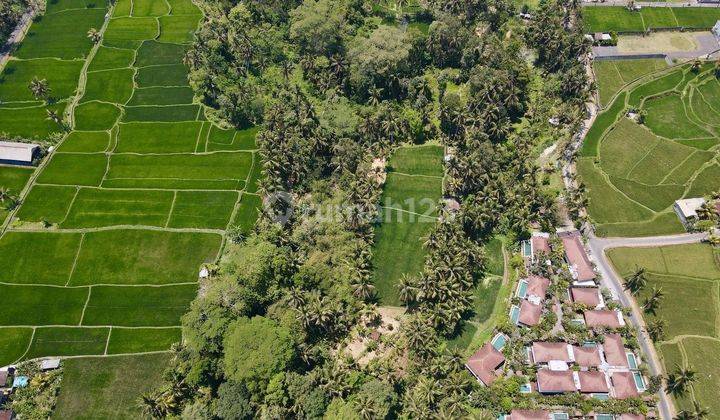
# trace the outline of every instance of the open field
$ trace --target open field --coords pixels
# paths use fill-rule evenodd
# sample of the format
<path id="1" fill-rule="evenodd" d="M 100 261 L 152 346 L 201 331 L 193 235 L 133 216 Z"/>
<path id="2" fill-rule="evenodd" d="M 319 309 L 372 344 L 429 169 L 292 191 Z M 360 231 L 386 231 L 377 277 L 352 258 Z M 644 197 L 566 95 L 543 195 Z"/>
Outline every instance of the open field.
<path id="1" fill-rule="evenodd" d="M 717 398 L 717 388 L 720 384 L 720 370 L 716 361 L 720 355 L 720 265 L 717 251 L 705 243 L 654 248 L 616 248 L 609 251 L 608 255 L 619 273 L 624 276 L 633 272 L 636 266 L 646 267 L 648 274 L 648 285 L 638 299 L 640 303 L 653 287 L 661 287 L 665 295 L 657 315 L 645 314 L 648 321 L 659 318 L 665 320 L 667 324 L 665 340 L 656 344 L 664 363 L 666 371 L 673 371 L 677 365 L 690 366 L 697 372 L 698 381 L 693 386 L 690 395 L 677 401 L 681 409 L 691 409 L 693 397 L 704 407 L 709 407 L 712 413 L 720 412 L 720 402 Z"/>
<path id="2" fill-rule="evenodd" d="M 680 32 L 672 31 L 670 32 L 655 32 L 648 35 L 627 35 L 619 37 L 617 47 L 618 51 L 622 53 L 643 54 L 652 54 L 661 51 L 665 53 L 685 51 L 696 51 L 700 45 L 698 38 L 699 35 L 707 35 L 709 32 Z"/>
<path id="3" fill-rule="evenodd" d="M 52 418 L 57 419 L 79 418 L 88 419 L 110 418 L 115 419 L 140 419 L 140 409 L 137 401 L 143 393 L 151 391 L 162 379 L 162 373 L 168 364 L 169 354 L 149 354 L 147 355 L 121 356 L 108 358 L 91 357 L 63 360 L 64 370 L 62 386 Z"/>
<path id="4" fill-rule="evenodd" d="M 642 32 L 652 28 L 677 28 L 681 27 L 695 29 L 710 29 L 720 17 L 720 10 L 715 8 L 686 7 L 674 8 L 645 7 L 639 12 L 629 10 L 625 7 L 620 6 L 614 7 L 594 7 L 590 6 L 582 8 L 586 27 L 588 33 L 613 31 L 620 32 Z"/>
<path id="5" fill-rule="evenodd" d="M 598 60 L 593 63 L 593 70 L 595 74 L 598 87 L 601 104 L 603 107 L 607 106 L 615 94 L 625 85 L 635 80 L 644 75 L 667 67 L 667 63 L 661 59 L 640 59 L 636 60 Z"/>
<path id="6" fill-rule="evenodd" d="M 720 123 L 715 110 L 720 108 L 720 84 L 712 74 L 711 65 L 705 65 L 698 74 L 685 65 L 658 74 L 623 87 L 610 107 L 598 116 L 587 136 L 577 164 L 578 172 L 588 189 L 589 213 L 596 226 L 597 233 L 602 236 L 643 236 L 683 232 L 683 228 L 672 210 L 672 205 L 676 199 L 707 195 L 717 188 L 717 178 L 720 174 L 717 153 Z M 647 114 L 643 124 L 639 124 L 622 115 L 627 106 L 643 109 Z M 601 93 L 604 85 L 599 80 Z"/>
<path id="7" fill-rule="evenodd" d="M 164 351 L 181 339 L 180 319 L 197 293 L 198 272 L 202 264 L 214 262 L 221 251 L 224 231 L 237 224 L 246 232 L 253 227 L 260 201 L 256 193 L 260 167 L 255 155 L 255 128 L 240 131 L 220 129 L 207 121 L 189 86 L 182 59 L 202 14 L 189 0 L 140 0 L 118 2 L 104 29 L 105 1 L 59 0 L 49 3 L 47 15 L 34 24 L 27 39 L 0 78 L 0 126 L 11 134 L 44 137 L 60 129 L 47 120 L 46 106 L 31 96 L 26 84 L 35 76 L 47 79 L 59 110 L 68 110 L 71 128 L 37 175 L 5 231 L 0 232 L 0 295 L 14 303 L 0 312 L 0 364 L 42 356 L 93 356 Z M 125 402 L 121 389 L 97 388 L 102 394 L 87 407 L 61 396 L 57 415 L 75 418 L 79 410 L 89 417 L 116 416 L 133 417 L 136 396 Z M 1 167 L 0 185 L 20 194 L 33 170 Z M 100 44 L 93 47 L 86 34 L 90 26 L 106 31 Z M 89 397 L 93 392 L 69 392 L 75 398 Z M 101 380 L 103 375 L 86 380 Z"/>
<path id="8" fill-rule="evenodd" d="M 443 151 L 441 147 L 433 145 L 402 147 L 397 150 L 388 162 L 388 174 L 381 201 L 381 222 L 375 231 L 374 270 L 374 280 L 376 289 L 382 303 L 386 305 L 399 305 L 397 283 L 404 274 L 415 275 L 421 271 L 424 264 L 425 252 L 423 248 L 423 242 L 436 223 L 438 201 L 441 197 L 443 172 L 442 163 Z"/>

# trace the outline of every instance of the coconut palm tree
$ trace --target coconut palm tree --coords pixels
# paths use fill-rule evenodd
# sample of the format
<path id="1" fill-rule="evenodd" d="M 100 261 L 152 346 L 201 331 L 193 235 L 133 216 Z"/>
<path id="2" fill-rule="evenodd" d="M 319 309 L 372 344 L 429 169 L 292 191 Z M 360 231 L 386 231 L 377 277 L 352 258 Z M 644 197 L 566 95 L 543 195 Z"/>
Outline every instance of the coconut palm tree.
<path id="1" fill-rule="evenodd" d="M 46 109 L 47 119 L 54 122 L 59 125 L 62 125 L 62 120 L 58 112 L 54 110 Z"/>
<path id="2" fill-rule="evenodd" d="M 370 283 L 369 279 L 362 278 L 354 280 L 351 284 L 352 289 L 353 287 L 353 294 L 358 298 L 364 300 L 370 299 L 373 295 L 375 290 L 375 286 Z"/>
<path id="3" fill-rule="evenodd" d="M 11 198 L 10 191 L 8 188 L 4 187 L 0 187 L 0 203 L 5 203 L 5 201 L 10 199 Z"/>
<path id="4" fill-rule="evenodd" d="M 669 374 L 666 379 L 666 392 L 676 396 L 681 396 L 685 394 L 689 386 L 696 381 L 695 372 L 690 367 L 686 368 L 676 365 L 676 368 L 674 372 Z"/>
<path id="5" fill-rule="evenodd" d="M 657 319 L 650 321 L 647 325 L 647 332 L 651 338 L 654 342 L 659 341 L 663 339 L 665 335 L 665 331 L 667 324 L 665 320 L 661 319 Z"/>
<path id="6" fill-rule="evenodd" d="M 99 43 L 101 41 L 102 37 L 101 33 L 95 28 L 90 28 L 87 33 L 87 37 L 95 44 Z"/>
<path id="7" fill-rule="evenodd" d="M 631 292 L 632 296 L 637 296 L 640 292 L 647 284 L 647 280 L 646 269 L 643 267 L 637 267 L 637 265 L 635 270 L 632 274 L 625 278 L 625 289 Z"/>
<path id="8" fill-rule="evenodd" d="M 692 414 L 692 418 L 696 420 L 700 420 L 708 417 L 710 413 L 708 408 L 704 407 L 703 407 L 695 400 L 693 400 L 693 405 L 694 409 Z"/>
<path id="9" fill-rule="evenodd" d="M 51 91 L 49 84 L 46 79 L 38 79 L 37 77 L 33 77 L 33 78 L 28 86 L 29 89 L 35 98 L 39 100 L 42 99 L 47 99 Z"/>
<path id="10" fill-rule="evenodd" d="M 661 288 L 652 287 L 654 288 L 650 296 L 645 299 L 643 305 L 643 310 L 647 313 L 651 314 L 656 315 L 656 312 L 659 307 L 664 295 Z"/>
<path id="11" fill-rule="evenodd" d="M 400 280 L 398 285 L 399 291 L 399 298 L 406 306 L 410 306 L 418 300 L 419 291 L 416 285 L 415 280 L 406 274 L 403 275 Z"/>

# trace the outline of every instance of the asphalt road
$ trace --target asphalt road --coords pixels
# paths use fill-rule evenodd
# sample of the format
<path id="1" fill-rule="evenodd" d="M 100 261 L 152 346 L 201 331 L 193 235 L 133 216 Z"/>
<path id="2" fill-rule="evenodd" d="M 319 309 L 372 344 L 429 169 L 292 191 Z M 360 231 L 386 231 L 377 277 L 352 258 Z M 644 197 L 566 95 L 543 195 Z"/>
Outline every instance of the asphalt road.
<path id="1" fill-rule="evenodd" d="M 591 232 L 588 242 L 591 257 L 595 263 L 601 275 L 602 283 L 624 306 L 631 308 L 632 312 L 630 320 L 637 333 L 638 341 L 648 364 L 652 375 L 661 375 L 663 371 L 652 341 L 646 332 L 644 321 L 639 307 L 635 301 L 625 293 L 622 280 L 613 268 L 605 253 L 607 249 L 623 247 L 655 247 L 696 243 L 700 242 L 708 236 L 704 233 L 662 236 L 639 238 L 597 238 Z M 659 406 L 661 417 L 668 420 L 672 419 L 674 414 L 674 405 L 666 393 L 661 390 L 658 394 L 659 398 Z"/>

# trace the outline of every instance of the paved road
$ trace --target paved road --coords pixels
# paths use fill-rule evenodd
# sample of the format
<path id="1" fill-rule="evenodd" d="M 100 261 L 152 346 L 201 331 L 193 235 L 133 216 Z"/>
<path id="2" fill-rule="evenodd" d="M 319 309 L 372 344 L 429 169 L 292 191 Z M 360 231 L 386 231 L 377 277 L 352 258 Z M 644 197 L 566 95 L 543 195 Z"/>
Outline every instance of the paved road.
<path id="1" fill-rule="evenodd" d="M 704 233 L 663 236 L 640 238 L 597 238 L 591 232 L 588 242 L 590 254 L 601 275 L 603 286 L 610 290 L 613 295 L 625 306 L 631 308 L 632 312 L 630 320 L 637 333 L 639 343 L 650 369 L 652 375 L 661 375 L 663 371 L 652 341 L 645 331 L 644 319 L 636 302 L 625 293 L 620 276 L 614 270 L 605 253 L 607 249 L 622 247 L 654 247 L 702 242 L 708 235 Z M 675 411 L 673 403 L 664 392 L 659 391 L 659 408 L 663 419 L 672 420 Z"/>
<path id="2" fill-rule="evenodd" d="M 4 67 L 4 66 L 9 59 L 13 48 L 15 45 L 20 43 L 24 38 L 28 29 L 32 23 L 32 19 L 36 11 L 31 9 L 22 16 L 15 29 L 10 35 L 4 46 L 0 46 L 0 72 Z"/>

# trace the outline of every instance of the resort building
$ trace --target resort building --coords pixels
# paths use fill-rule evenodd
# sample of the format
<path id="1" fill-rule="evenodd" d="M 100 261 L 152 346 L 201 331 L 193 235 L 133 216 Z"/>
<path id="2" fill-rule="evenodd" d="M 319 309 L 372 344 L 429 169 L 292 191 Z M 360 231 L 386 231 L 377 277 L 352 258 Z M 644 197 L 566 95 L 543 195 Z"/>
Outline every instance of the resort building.
<path id="1" fill-rule="evenodd" d="M 579 389 L 579 383 L 576 385 L 576 378 L 573 371 L 569 370 L 560 370 L 540 369 L 537 373 L 537 384 L 538 392 L 545 394 L 555 394 L 575 392 Z"/>
<path id="2" fill-rule="evenodd" d="M 580 234 L 577 230 L 572 232 L 565 232 L 557 234 L 561 237 L 565 253 L 565 257 L 571 271 L 572 277 L 576 280 L 576 284 L 583 285 L 594 285 L 594 281 L 597 276 L 594 270 L 582 243 Z"/>
<path id="3" fill-rule="evenodd" d="M 580 392 L 584 394 L 607 394 L 610 392 L 610 388 L 606 374 L 601 371 L 581 371 L 577 373 L 580 385 Z"/>
<path id="4" fill-rule="evenodd" d="M 589 310 L 584 312 L 585 324 L 590 328 L 598 327 L 615 328 L 620 328 L 626 325 L 622 313 L 616 310 Z"/>
<path id="5" fill-rule="evenodd" d="M 528 262 L 535 263 L 539 261 L 543 255 L 547 256 L 551 252 L 549 240 L 549 234 L 545 232 L 534 232 L 529 240 L 523 242 L 521 247 L 523 256 Z"/>
<path id="6" fill-rule="evenodd" d="M 529 300 L 522 300 L 519 309 L 519 315 L 517 319 L 517 323 L 525 326 L 530 327 L 538 325 L 540 321 L 542 314 L 543 306 L 539 303 L 534 303 Z"/>
<path id="7" fill-rule="evenodd" d="M 491 384 L 497 377 L 500 373 L 499 371 L 505 361 L 505 358 L 502 353 L 495 348 L 490 342 L 488 342 L 469 358 L 466 364 L 467 369 L 482 383 L 487 386 Z"/>
<path id="8" fill-rule="evenodd" d="M 618 334 L 606 334 L 604 337 L 604 342 L 602 346 L 605 361 L 609 366 L 610 368 L 617 369 L 629 369 L 629 364 L 627 358 L 627 353 L 622 341 L 622 337 Z"/>
<path id="9" fill-rule="evenodd" d="M 580 368 L 594 368 L 599 367 L 602 363 L 599 347 L 596 345 L 589 345 L 585 346 L 573 346 L 572 350 L 575 362 Z"/>
<path id="10" fill-rule="evenodd" d="M 597 309 L 601 308 L 605 306 L 604 301 L 600 292 L 599 288 L 595 287 L 570 287 L 570 295 L 573 302 L 576 303 L 583 304 L 590 308 Z"/>
<path id="11" fill-rule="evenodd" d="M 566 363 L 571 363 L 575 361 L 573 350 L 572 346 L 564 342 L 533 342 L 530 352 L 533 364 L 546 364 L 552 361 L 562 361 Z"/>
<path id="12" fill-rule="evenodd" d="M 639 396 L 640 394 L 636 385 L 634 374 L 631 372 L 613 372 L 611 378 L 613 392 L 613 396 L 618 399 L 625 399 Z"/>
<path id="13" fill-rule="evenodd" d="M 687 229 L 691 228 L 694 222 L 698 220 L 697 210 L 701 208 L 706 202 L 705 198 L 693 198 L 677 200 L 674 204 L 674 209 L 681 222 L 685 227 Z"/>
<path id="14" fill-rule="evenodd" d="M 0 141 L 0 164 L 18 165 L 25 166 L 29 166 L 40 153 L 40 146 L 36 144 L 14 142 Z"/>

